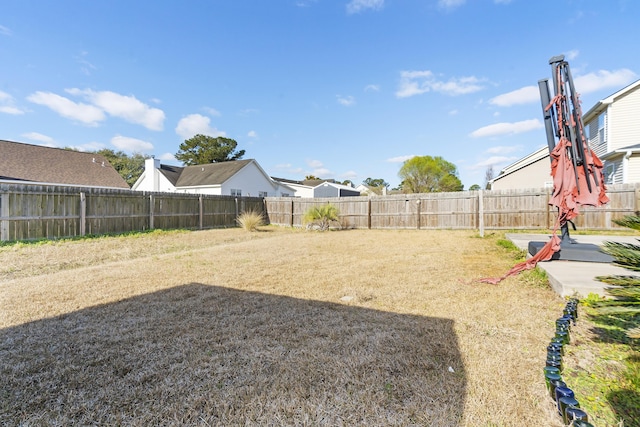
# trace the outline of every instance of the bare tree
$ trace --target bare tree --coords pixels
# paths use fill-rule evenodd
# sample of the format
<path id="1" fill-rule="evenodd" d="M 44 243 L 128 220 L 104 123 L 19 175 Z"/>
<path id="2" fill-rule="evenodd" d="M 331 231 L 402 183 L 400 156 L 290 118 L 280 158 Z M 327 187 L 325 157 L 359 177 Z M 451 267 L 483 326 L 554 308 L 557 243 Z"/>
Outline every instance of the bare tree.
<path id="1" fill-rule="evenodd" d="M 490 190 L 491 185 L 491 181 L 494 177 L 494 174 L 493 165 L 489 165 L 485 172 L 485 183 L 484 188 L 488 190 Z"/>

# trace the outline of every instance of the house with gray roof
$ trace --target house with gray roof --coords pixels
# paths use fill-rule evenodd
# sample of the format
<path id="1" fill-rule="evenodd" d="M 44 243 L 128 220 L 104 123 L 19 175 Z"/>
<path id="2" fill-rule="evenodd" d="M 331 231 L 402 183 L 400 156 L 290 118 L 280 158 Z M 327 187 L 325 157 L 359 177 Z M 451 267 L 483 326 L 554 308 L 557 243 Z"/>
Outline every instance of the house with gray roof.
<path id="1" fill-rule="evenodd" d="M 294 190 L 294 196 L 304 198 L 340 197 L 360 196 L 361 194 L 359 190 L 349 186 L 337 183 L 332 179 L 323 179 L 298 181 L 281 178 L 272 178 L 278 182 L 283 183 Z"/>
<path id="2" fill-rule="evenodd" d="M 105 157 L 95 153 L 88 153 L 3 140 L 0 140 L 0 183 L 51 185 L 124 189 L 129 189 L 128 185 Z"/>
<path id="3" fill-rule="evenodd" d="M 175 192 L 203 194 L 264 197 L 282 197 L 293 196 L 295 191 L 285 184 L 273 180 L 254 159 L 240 160 L 180 167 L 161 164 L 160 160 L 150 158 L 145 160 L 145 169 L 143 173 L 131 188 L 135 191 Z"/>

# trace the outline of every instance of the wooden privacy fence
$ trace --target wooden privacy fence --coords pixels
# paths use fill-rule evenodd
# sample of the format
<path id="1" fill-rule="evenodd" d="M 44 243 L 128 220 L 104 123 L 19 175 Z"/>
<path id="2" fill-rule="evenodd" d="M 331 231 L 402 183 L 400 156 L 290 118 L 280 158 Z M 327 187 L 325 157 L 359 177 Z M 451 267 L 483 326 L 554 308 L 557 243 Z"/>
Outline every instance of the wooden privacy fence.
<path id="1" fill-rule="evenodd" d="M 333 203 L 339 209 L 341 226 L 349 228 L 384 229 L 546 229 L 553 227 L 556 217 L 556 210 L 548 205 L 551 189 L 479 191 L 398 195 L 376 197 L 310 198 L 271 198 L 204 195 L 180 193 L 157 193 L 91 188 L 9 184 L 0 184 L 0 240 L 26 240 L 83 236 L 87 234 L 105 234 L 154 229 L 201 229 L 236 226 L 236 220 L 239 213 L 250 210 L 264 213 L 271 224 L 300 227 L 304 213 L 314 205 Z M 607 192 L 612 202 L 601 208 L 583 208 L 575 223 L 580 228 L 605 230 L 618 228 L 611 220 L 640 212 L 640 184 L 612 185 Z"/>
<path id="2" fill-rule="evenodd" d="M 468 191 L 462 192 L 393 195 L 376 197 L 357 197 L 302 199 L 298 198 L 265 198 L 265 205 L 269 220 L 272 224 L 301 227 L 303 214 L 312 206 L 330 203 L 339 209 L 341 226 L 349 228 L 394 229 L 550 229 L 556 221 L 556 209 L 548 205 L 551 195 L 551 189 L 528 189 L 523 190 Z M 611 185 L 607 192 L 611 200 L 609 204 L 600 208 L 582 207 L 580 216 L 574 221 L 578 228 L 605 230 L 619 228 L 611 220 L 639 212 L 640 184 Z"/>
<path id="3" fill-rule="evenodd" d="M 248 210 L 263 212 L 264 207 L 263 198 L 171 193 L 134 192 L 128 190 L 32 185 L 0 184 L 0 240 L 31 240 L 45 238 L 56 238 L 141 231 L 152 229 L 199 229 L 236 226 L 236 219 L 239 213 Z"/>

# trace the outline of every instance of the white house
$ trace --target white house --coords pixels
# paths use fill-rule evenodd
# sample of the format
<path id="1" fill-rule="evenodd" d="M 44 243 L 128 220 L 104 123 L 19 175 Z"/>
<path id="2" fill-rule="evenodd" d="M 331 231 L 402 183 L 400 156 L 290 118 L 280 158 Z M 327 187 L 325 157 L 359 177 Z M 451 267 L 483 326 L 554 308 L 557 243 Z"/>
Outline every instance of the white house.
<path id="1" fill-rule="evenodd" d="M 604 176 L 607 184 L 633 183 L 640 182 L 640 79 L 597 103 L 583 116 L 583 122 L 585 126 L 585 132 L 589 140 L 590 147 L 604 163 Z"/>
<path id="2" fill-rule="evenodd" d="M 275 180 L 295 190 L 294 196 L 304 198 L 338 197 L 360 196 L 360 191 L 352 187 L 337 183 L 333 180 L 310 180 L 298 181 L 279 178 L 272 178 Z"/>
<path id="3" fill-rule="evenodd" d="M 604 163 L 604 176 L 607 184 L 640 183 L 640 79 L 595 104 L 582 118 L 590 147 Z M 501 170 L 499 175 L 491 181 L 491 189 L 540 188 L 553 185 L 550 175 L 549 149 L 545 146 L 522 158 Z"/>
<path id="4" fill-rule="evenodd" d="M 145 160 L 145 169 L 143 173 L 133 186 L 131 190 L 138 191 L 180 192 L 188 193 L 222 195 L 265 197 L 285 197 L 294 195 L 295 190 L 282 183 L 272 180 L 254 159 L 250 159 L 181 167 L 166 165 L 162 165 L 159 160 L 152 158 Z"/>

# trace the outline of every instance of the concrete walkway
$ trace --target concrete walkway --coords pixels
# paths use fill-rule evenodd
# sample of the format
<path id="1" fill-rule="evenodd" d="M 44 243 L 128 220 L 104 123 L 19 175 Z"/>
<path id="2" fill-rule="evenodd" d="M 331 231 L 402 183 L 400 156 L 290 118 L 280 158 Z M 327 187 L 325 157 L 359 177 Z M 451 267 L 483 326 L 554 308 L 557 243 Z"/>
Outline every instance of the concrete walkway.
<path id="1" fill-rule="evenodd" d="M 604 289 L 607 285 L 594 279 L 596 276 L 617 275 L 637 275 L 631 271 L 608 263 L 554 260 L 540 263 L 537 265 L 547 273 L 552 288 L 561 296 L 571 296 L 586 297 L 590 292 L 603 296 L 607 295 Z M 579 243 L 587 243 L 601 246 L 606 241 L 612 241 L 638 244 L 638 238 L 631 236 L 571 235 L 572 239 Z M 529 241 L 536 241 L 547 242 L 552 234 L 528 234 L 508 233 L 505 237 L 521 249 L 528 250 Z"/>

